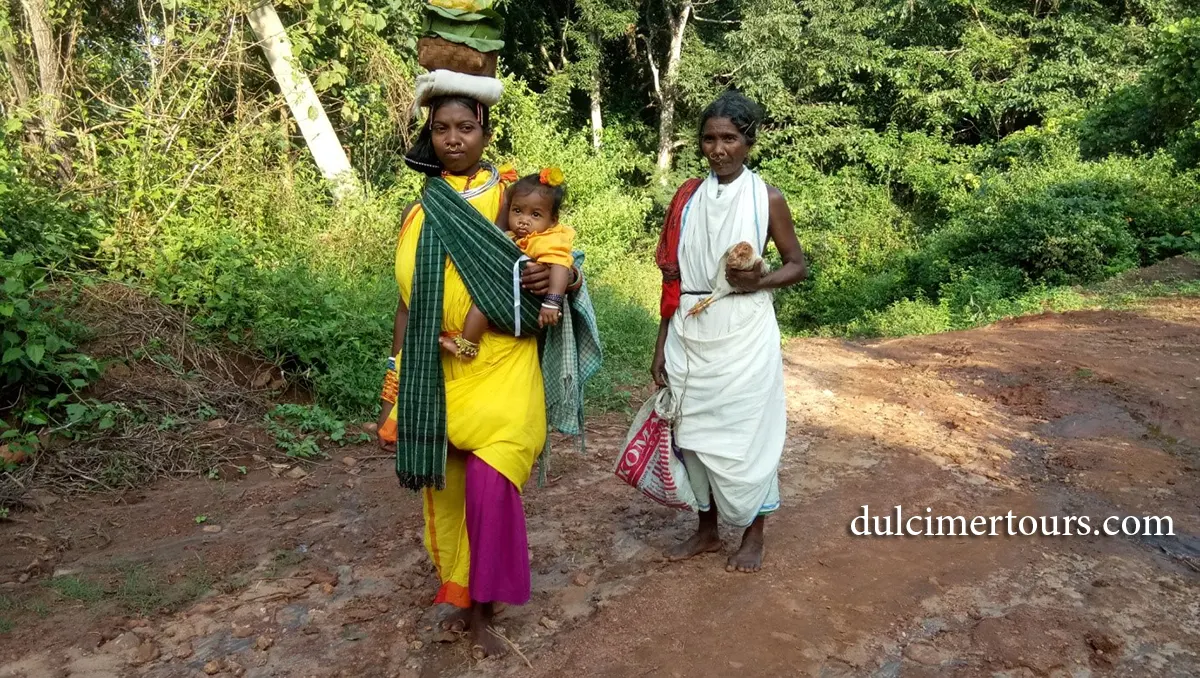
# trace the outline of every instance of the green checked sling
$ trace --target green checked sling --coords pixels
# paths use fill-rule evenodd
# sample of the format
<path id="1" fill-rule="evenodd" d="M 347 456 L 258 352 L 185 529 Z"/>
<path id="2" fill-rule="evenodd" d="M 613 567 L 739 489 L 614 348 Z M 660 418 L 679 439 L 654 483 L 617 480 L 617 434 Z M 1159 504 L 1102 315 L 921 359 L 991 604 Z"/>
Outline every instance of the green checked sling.
<path id="1" fill-rule="evenodd" d="M 440 177 L 428 180 L 422 199 L 426 219 L 418 241 L 407 328 L 400 367 L 397 412 L 398 431 L 396 469 L 401 485 L 414 490 L 426 488 L 444 489 L 447 446 L 446 394 L 439 342 L 442 325 L 445 261 L 448 255 L 464 281 L 474 303 L 496 329 L 514 336 L 539 336 L 538 317 L 542 298 L 519 289 L 519 321 L 514 302 L 514 274 L 523 254 L 511 240 Z"/>

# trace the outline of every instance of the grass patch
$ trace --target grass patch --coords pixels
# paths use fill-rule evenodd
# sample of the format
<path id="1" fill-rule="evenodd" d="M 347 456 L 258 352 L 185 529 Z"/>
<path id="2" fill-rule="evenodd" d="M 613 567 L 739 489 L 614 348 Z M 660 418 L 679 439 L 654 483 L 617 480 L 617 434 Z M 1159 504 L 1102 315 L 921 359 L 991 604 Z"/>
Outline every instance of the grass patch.
<path id="1" fill-rule="evenodd" d="M 1032 289 L 1014 298 L 968 295 L 965 303 L 958 303 L 952 298 L 944 297 L 936 303 L 924 298 L 899 300 L 882 311 L 868 312 L 861 318 L 844 325 L 825 326 L 805 335 L 852 337 L 857 338 L 912 336 L 971 329 L 1008 319 L 1048 312 L 1063 313 L 1084 310 L 1130 310 L 1149 300 L 1161 298 L 1200 298 L 1200 280 L 1143 282 L 1127 279 L 1114 279 L 1093 286 L 1041 287 Z"/>
<path id="2" fill-rule="evenodd" d="M 106 594 L 104 588 L 94 581 L 74 576 L 64 576 L 53 579 L 49 582 L 49 588 L 65 599 L 85 603 L 95 603 L 104 599 Z"/>
<path id="3" fill-rule="evenodd" d="M 106 585 L 89 578 L 74 576 L 66 576 L 53 579 L 47 585 L 60 599 L 93 605 L 110 602 L 117 604 L 128 612 L 143 614 L 164 611 L 174 611 L 207 593 L 215 584 L 215 578 L 201 566 L 174 580 L 169 580 L 155 573 L 143 564 L 120 565 Z M 50 612 L 48 605 L 43 601 L 32 601 L 24 606 L 28 611 L 44 616 Z"/>
<path id="4" fill-rule="evenodd" d="M 15 628 L 15 622 L 8 618 L 8 613 L 12 611 L 16 606 L 13 600 L 6 596 L 0 596 L 0 634 L 9 633 Z"/>
<path id="5" fill-rule="evenodd" d="M 169 581 L 156 574 L 143 565 L 132 565 L 122 569 L 119 583 L 113 597 L 128 611 L 144 614 L 160 611 L 172 612 L 197 599 L 212 589 L 215 583 L 215 578 L 203 568 L 188 572 L 183 578 L 175 581 Z"/>
<path id="6" fill-rule="evenodd" d="M 614 290 L 599 285 L 593 298 L 604 354 L 604 368 L 588 383 L 586 391 L 587 403 L 589 410 L 608 411 L 622 411 L 628 409 L 632 392 L 648 382 L 650 365 L 658 330 L 658 318 L 639 303 L 623 298 Z"/>

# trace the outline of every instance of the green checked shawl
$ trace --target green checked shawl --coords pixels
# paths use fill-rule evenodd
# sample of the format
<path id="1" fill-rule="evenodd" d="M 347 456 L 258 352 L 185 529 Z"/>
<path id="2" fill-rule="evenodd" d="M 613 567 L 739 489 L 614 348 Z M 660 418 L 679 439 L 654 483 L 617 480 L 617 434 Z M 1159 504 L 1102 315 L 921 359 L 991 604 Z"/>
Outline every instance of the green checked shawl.
<path id="1" fill-rule="evenodd" d="M 587 287 L 585 278 L 577 291 L 568 296 L 568 305 L 559 324 L 546 330 L 542 343 L 540 359 L 544 382 L 548 427 L 563 434 L 579 436 L 581 452 L 584 448 L 584 387 L 587 381 L 598 372 L 602 364 L 602 351 L 595 313 Z M 545 485 L 549 460 L 549 440 L 538 461 L 539 471 L 539 485 Z M 574 263 L 578 270 L 583 271 L 584 253 L 574 252 Z"/>
<path id="2" fill-rule="evenodd" d="M 418 241 L 408 323 L 400 367 L 397 412 L 398 435 L 396 469 L 401 485 L 414 490 L 430 487 L 444 489 L 447 446 L 445 385 L 439 342 L 442 325 L 445 261 L 448 255 L 464 281 L 472 299 L 494 327 L 511 335 L 518 335 L 514 304 L 514 268 L 523 255 L 516 245 L 441 178 L 428 180 L 422 199 L 426 220 Z M 520 289 L 520 336 L 536 336 L 542 334 L 537 322 L 542 298 Z"/>
<path id="3" fill-rule="evenodd" d="M 548 426 L 553 430 L 569 435 L 583 435 L 583 397 L 585 384 L 602 366 L 602 353 L 595 313 L 586 284 L 584 279 L 579 290 L 568 297 L 569 308 L 558 325 L 547 330 L 542 344 L 541 361 L 545 387 Z M 574 252 L 575 264 L 581 272 L 584 259 L 583 252 Z"/>

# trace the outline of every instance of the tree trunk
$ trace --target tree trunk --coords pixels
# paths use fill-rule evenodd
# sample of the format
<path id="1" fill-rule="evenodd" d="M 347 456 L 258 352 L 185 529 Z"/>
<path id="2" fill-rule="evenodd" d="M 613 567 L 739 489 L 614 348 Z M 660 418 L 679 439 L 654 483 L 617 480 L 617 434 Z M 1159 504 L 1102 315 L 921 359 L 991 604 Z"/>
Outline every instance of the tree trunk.
<path id="1" fill-rule="evenodd" d="M 52 29 L 46 0 L 21 0 L 27 19 L 38 64 L 39 94 L 38 98 L 40 122 L 44 143 L 53 144 L 57 135 L 62 102 L 63 65 L 61 59 L 61 51 Z"/>
<path id="2" fill-rule="evenodd" d="M 7 68 L 12 85 L 15 105 L 21 107 L 27 105 L 30 100 L 30 94 L 25 67 L 15 45 L 15 37 L 9 25 L 0 23 L 0 50 L 3 54 L 4 62 Z"/>
<path id="3" fill-rule="evenodd" d="M 601 60 L 599 54 L 600 49 L 599 38 L 595 33 L 591 37 L 597 53 L 591 76 L 590 98 L 593 147 L 597 150 L 601 148 L 603 140 L 603 123 L 601 81 Z"/>
<path id="4" fill-rule="evenodd" d="M 685 0 L 681 8 L 677 20 L 673 21 L 670 51 L 659 90 L 660 118 L 657 166 L 661 179 L 665 180 L 667 172 L 671 169 L 674 156 L 675 114 L 677 94 L 676 87 L 686 29 L 694 7 L 691 0 Z"/>
<path id="5" fill-rule="evenodd" d="M 268 61 L 277 82 L 316 163 L 326 180 L 330 182 L 333 195 L 339 200 L 352 195 L 362 195 L 362 189 L 336 134 L 309 79 L 302 69 L 296 67 L 292 49 L 284 28 L 273 6 L 269 2 L 249 12 L 249 22 Z"/>

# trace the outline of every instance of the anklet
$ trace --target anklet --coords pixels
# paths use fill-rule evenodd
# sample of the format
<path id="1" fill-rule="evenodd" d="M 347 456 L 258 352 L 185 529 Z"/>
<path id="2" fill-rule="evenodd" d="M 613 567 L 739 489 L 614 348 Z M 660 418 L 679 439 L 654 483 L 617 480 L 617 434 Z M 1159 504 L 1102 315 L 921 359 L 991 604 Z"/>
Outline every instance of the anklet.
<path id="1" fill-rule="evenodd" d="M 453 340 L 458 350 L 460 355 L 468 357 L 476 357 L 478 354 L 479 344 L 467 340 L 460 335 L 454 337 Z"/>

